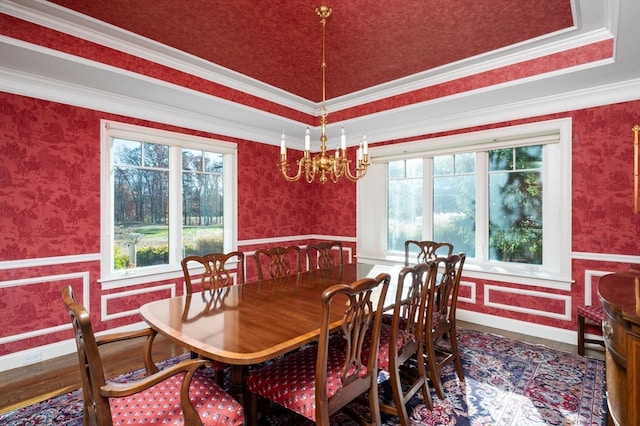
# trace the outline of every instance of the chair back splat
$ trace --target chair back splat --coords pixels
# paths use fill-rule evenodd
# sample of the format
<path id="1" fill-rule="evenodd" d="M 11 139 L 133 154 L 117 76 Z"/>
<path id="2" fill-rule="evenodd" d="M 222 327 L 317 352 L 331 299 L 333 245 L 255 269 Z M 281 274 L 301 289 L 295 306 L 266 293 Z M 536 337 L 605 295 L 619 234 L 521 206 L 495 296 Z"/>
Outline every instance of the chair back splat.
<path id="1" fill-rule="evenodd" d="M 192 294 L 194 290 L 195 278 L 200 275 L 199 283 L 201 290 L 215 290 L 235 284 L 242 284 L 245 282 L 244 275 L 244 253 L 237 251 L 226 253 L 212 253 L 201 256 L 188 256 L 182 259 L 181 264 L 185 280 L 187 294 Z M 198 267 L 198 271 L 192 272 L 191 267 Z M 233 276 L 234 272 L 236 277 L 235 282 Z M 201 268 L 205 269 L 201 272 Z"/>
<path id="2" fill-rule="evenodd" d="M 429 369 L 429 376 L 440 399 L 444 399 L 444 393 L 440 377 L 442 368 L 448 363 L 453 362 L 460 381 L 464 381 L 461 358 L 458 348 L 456 329 L 456 318 L 457 302 L 461 276 L 466 256 L 464 252 L 446 257 L 438 257 L 434 262 L 435 268 L 440 272 L 435 285 L 431 287 L 426 301 L 424 337 L 426 358 Z M 449 349 L 444 345 L 437 345 L 439 338 L 446 338 L 450 340 Z"/>
<path id="3" fill-rule="evenodd" d="M 408 266 L 412 263 L 426 263 L 434 261 L 438 257 L 449 257 L 453 252 L 453 246 L 451 243 L 443 242 L 427 241 L 407 240 L 405 243 L 405 266 Z M 412 262 L 412 256 L 416 260 Z"/>
<path id="4" fill-rule="evenodd" d="M 276 247 L 256 250 L 254 254 L 259 280 L 271 278 L 281 277 L 302 272 L 301 261 L 301 251 L 299 246 L 289 246 L 287 247 Z"/>
<path id="5" fill-rule="evenodd" d="M 322 312 L 318 344 L 287 355 L 269 365 L 250 374 L 247 381 L 247 386 L 252 396 L 250 419 L 257 418 L 255 399 L 258 395 L 298 413 L 319 425 L 329 425 L 331 415 L 342 409 L 350 415 L 357 417 L 360 424 L 381 425 L 378 397 L 377 374 L 377 356 L 384 301 L 390 280 L 389 274 L 381 273 L 375 278 L 365 278 L 349 284 L 337 284 L 325 289 L 321 297 Z M 364 393 L 368 393 L 370 410 L 368 419 L 361 418 L 354 412 L 347 409 L 346 405 Z M 371 356 L 364 364 L 363 351 L 365 336 L 372 329 Z M 340 348 L 330 343 L 335 337 L 334 332 L 345 341 Z M 341 323 L 339 330 L 334 331 L 335 323 Z"/>
<path id="6" fill-rule="evenodd" d="M 192 295 L 194 291 L 194 284 L 199 284 L 203 299 L 209 298 L 207 305 L 212 308 L 224 300 L 225 290 L 235 284 L 244 284 L 245 278 L 244 253 L 236 251 L 225 253 L 211 253 L 200 256 L 196 255 L 188 256 L 182 259 L 181 264 L 185 281 L 186 295 Z M 220 386 L 224 386 L 224 371 L 229 365 L 219 361 L 211 361 L 216 373 L 216 381 Z M 192 351 L 191 356 L 195 359 L 201 355 Z M 235 282 L 233 276 L 235 273 Z"/>
<path id="7" fill-rule="evenodd" d="M 62 288 L 63 301 L 71 318 L 75 336 L 84 396 L 83 421 L 84 425 L 109 426 L 114 424 L 149 423 L 153 420 L 163 424 L 208 425 L 242 425 L 244 418 L 244 408 L 203 372 L 202 367 L 211 367 L 210 362 L 200 359 L 183 361 L 162 371 L 158 370 L 151 357 L 152 344 L 157 332 L 150 328 L 129 332 L 121 332 L 95 337 L 89 313 L 75 298 L 71 286 Z M 146 339 L 142 356 L 147 374 L 145 378 L 125 383 L 106 383 L 99 346 L 137 338 Z M 153 407 L 157 404 L 157 397 L 160 393 L 167 399 L 156 412 Z M 150 406 L 149 410 L 130 410 L 134 406 Z"/>
<path id="8" fill-rule="evenodd" d="M 309 244 L 306 249 L 310 270 L 317 269 L 326 269 L 342 265 L 344 264 L 343 255 L 343 246 L 341 242 L 337 241 L 330 242 L 322 242 L 314 244 Z"/>

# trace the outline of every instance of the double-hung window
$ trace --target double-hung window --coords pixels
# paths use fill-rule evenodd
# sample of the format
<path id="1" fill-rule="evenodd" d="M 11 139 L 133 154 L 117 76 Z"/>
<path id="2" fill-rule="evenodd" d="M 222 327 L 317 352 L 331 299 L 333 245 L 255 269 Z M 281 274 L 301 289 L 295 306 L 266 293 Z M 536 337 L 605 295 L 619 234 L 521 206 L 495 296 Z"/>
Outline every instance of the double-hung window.
<path id="1" fill-rule="evenodd" d="M 455 252 L 465 252 L 467 256 L 466 271 L 505 281 L 551 284 L 570 281 L 571 202 L 570 119 L 565 119 L 406 143 L 370 148 L 369 153 L 372 164 L 366 177 L 358 182 L 358 253 L 360 259 L 399 261 L 404 259 L 404 241 L 409 240 L 428 240 L 453 243 Z"/>
<path id="2" fill-rule="evenodd" d="M 184 256 L 234 250 L 237 233 L 236 216 L 236 144 L 126 124 L 103 121 L 102 126 L 102 281 L 125 279 L 129 281 L 164 273 L 170 275 L 180 270 L 180 261 Z"/>

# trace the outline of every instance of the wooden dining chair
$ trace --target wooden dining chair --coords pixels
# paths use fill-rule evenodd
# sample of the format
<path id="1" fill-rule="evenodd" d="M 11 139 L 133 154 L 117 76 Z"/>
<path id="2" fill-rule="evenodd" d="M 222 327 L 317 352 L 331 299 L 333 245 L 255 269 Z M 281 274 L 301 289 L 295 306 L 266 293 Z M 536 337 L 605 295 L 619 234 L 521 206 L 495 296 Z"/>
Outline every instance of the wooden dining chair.
<path id="1" fill-rule="evenodd" d="M 208 296 L 211 301 L 222 294 L 221 290 L 231 285 L 244 283 L 244 254 L 238 250 L 226 253 L 211 253 L 200 256 L 196 255 L 188 256 L 182 259 L 181 264 L 184 277 L 187 295 L 192 295 L 194 291 L 194 284 L 199 281 L 199 287 L 203 292 L 202 296 L 204 300 Z M 212 365 L 216 373 L 216 381 L 221 387 L 224 383 L 224 374 L 228 364 L 218 361 L 212 360 Z M 191 355 L 193 359 L 201 356 L 192 350 Z M 208 291 L 208 295 L 203 294 Z M 235 273 L 235 282 L 233 277 Z"/>
<path id="2" fill-rule="evenodd" d="M 604 314 L 604 308 L 601 303 L 597 302 L 593 305 L 582 305 L 577 307 L 578 340 L 577 349 L 579 355 L 584 356 L 586 344 L 600 345 L 593 347 L 603 351 L 605 347 L 604 338 L 600 337 L 598 338 L 586 337 L 586 333 L 588 328 L 592 331 L 601 330 Z"/>
<path id="3" fill-rule="evenodd" d="M 255 397 L 259 396 L 291 410 L 320 425 L 329 425 L 330 416 L 364 393 L 368 391 L 369 409 L 369 419 L 358 419 L 363 424 L 381 425 L 381 418 L 379 408 L 377 378 L 378 374 L 377 360 L 379 337 L 384 301 L 390 280 L 390 274 L 382 273 L 375 278 L 365 278 L 349 284 L 337 284 L 325 289 L 321 297 L 322 313 L 319 323 L 320 331 L 318 344 L 287 355 L 271 364 L 249 374 L 246 387 L 251 392 L 251 402 L 248 408 L 248 417 L 253 425 L 257 416 Z M 342 351 L 329 343 L 336 323 L 341 317 L 341 325 L 338 331 L 344 337 L 346 351 Z M 362 362 L 362 353 L 365 334 L 369 328 L 373 329 L 371 344 L 371 356 L 366 364 Z M 341 299 L 348 298 L 348 305 L 343 301 L 337 303 L 334 299 Z M 374 291 L 379 299 L 374 303 Z M 355 417 L 355 412 L 347 412 Z"/>
<path id="4" fill-rule="evenodd" d="M 405 243 L 405 266 L 409 266 L 412 263 L 426 263 L 435 260 L 438 256 L 447 257 L 453 253 L 453 246 L 451 243 L 443 242 L 428 241 L 406 240 Z M 416 260 L 412 262 L 412 258 Z"/>
<path id="5" fill-rule="evenodd" d="M 441 380 L 441 372 L 444 366 L 449 363 L 454 363 L 456 372 L 460 381 L 464 381 L 464 376 L 457 338 L 456 329 L 456 318 L 457 302 L 462 270 L 466 257 L 464 253 L 443 257 L 439 257 L 433 262 L 437 275 L 435 285 L 430 286 L 429 292 L 424 295 L 427 299 L 423 304 L 427 307 L 422 313 L 426 316 L 419 321 L 425 324 L 423 340 L 425 345 L 425 360 L 428 366 L 429 376 L 439 398 L 444 399 L 444 392 Z M 438 345 L 438 339 L 449 339 L 449 345 Z"/>
<path id="6" fill-rule="evenodd" d="M 388 323 L 383 322 L 381 327 L 378 360 L 378 369 L 389 372 L 389 380 L 393 395 L 393 404 L 380 402 L 381 411 L 397 416 L 402 426 L 411 424 L 406 405 L 417 392 L 421 391 L 428 409 L 432 409 L 432 403 L 428 383 L 428 373 L 424 362 L 412 362 L 418 359 L 424 359 L 424 351 L 425 347 L 421 339 L 424 325 L 418 321 L 426 317 L 420 313 L 426 309 L 425 303 L 428 299 L 424 296 L 435 283 L 436 273 L 435 263 L 419 263 L 413 266 L 404 267 L 399 273 L 393 310 Z M 366 351 L 363 355 L 364 360 L 369 359 Z"/>
<path id="7" fill-rule="evenodd" d="M 344 264 L 343 255 L 343 246 L 341 242 L 337 241 L 330 242 L 321 242 L 307 245 L 306 251 L 309 264 L 309 270 L 320 269 L 326 269 L 342 265 Z"/>
<path id="8" fill-rule="evenodd" d="M 199 276 L 199 285 L 202 290 L 213 290 L 236 284 L 242 284 L 245 282 L 244 275 L 244 254 L 238 250 L 226 253 L 212 253 L 201 256 L 194 255 L 183 258 L 181 264 L 184 276 L 187 294 L 193 294 L 194 288 L 195 278 Z"/>
<path id="9" fill-rule="evenodd" d="M 301 251 L 299 246 L 290 246 L 286 247 L 275 247 L 256 250 L 254 254 L 259 280 L 270 278 L 282 277 L 293 274 L 302 272 L 301 261 Z"/>
<path id="10" fill-rule="evenodd" d="M 156 333 L 153 329 L 147 328 L 139 331 L 115 333 L 96 337 L 93 331 L 90 315 L 84 307 L 75 300 L 71 286 L 62 288 L 62 297 L 72 321 L 77 348 L 84 400 L 83 421 L 84 425 L 104 425 L 155 422 L 165 424 L 206 425 L 242 425 L 244 416 L 243 407 L 205 374 L 202 367 L 210 366 L 209 361 L 200 359 L 186 360 L 159 372 L 151 357 L 151 349 Z M 147 377 L 126 383 L 114 383 L 106 381 L 99 347 L 110 343 L 142 337 L 146 339 L 143 356 Z"/>

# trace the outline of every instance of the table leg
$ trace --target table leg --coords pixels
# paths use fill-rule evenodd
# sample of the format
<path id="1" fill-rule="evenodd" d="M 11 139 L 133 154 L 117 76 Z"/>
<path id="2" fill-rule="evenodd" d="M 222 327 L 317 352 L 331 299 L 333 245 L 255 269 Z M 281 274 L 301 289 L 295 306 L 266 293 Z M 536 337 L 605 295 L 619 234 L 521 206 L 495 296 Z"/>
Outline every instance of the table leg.
<path id="1" fill-rule="evenodd" d="M 244 365 L 231 365 L 231 373 L 230 394 L 244 406 L 245 402 L 244 400 L 246 388 L 245 390 L 246 379 L 248 374 L 248 367 Z"/>
<path id="2" fill-rule="evenodd" d="M 231 375 L 230 394 L 244 407 L 245 415 L 245 425 L 251 426 L 255 426 L 257 415 L 257 410 L 255 397 L 251 397 L 246 388 L 246 381 L 248 374 L 248 366 L 244 365 L 231 365 Z"/>

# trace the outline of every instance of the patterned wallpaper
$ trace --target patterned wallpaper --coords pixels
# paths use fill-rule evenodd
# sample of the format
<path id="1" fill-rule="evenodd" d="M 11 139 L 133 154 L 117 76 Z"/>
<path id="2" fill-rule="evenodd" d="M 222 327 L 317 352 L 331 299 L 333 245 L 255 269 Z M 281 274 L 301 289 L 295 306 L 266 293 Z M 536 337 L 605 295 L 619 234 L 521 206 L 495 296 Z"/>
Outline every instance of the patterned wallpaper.
<path id="1" fill-rule="evenodd" d="M 0 202 L 2 238 L 0 242 L 0 261 L 99 253 L 100 249 L 99 119 L 103 118 L 206 136 L 217 136 L 21 96 L 4 93 L 0 96 Z M 632 127 L 640 117 L 640 101 L 635 101 L 481 127 L 486 128 L 561 117 L 573 117 L 573 250 L 579 252 L 640 255 L 640 215 L 632 215 Z M 356 186 L 346 181 L 335 184 L 287 183 L 280 175 L 277 164 L 278 147 L 235 139 L 239 148 L 238 199 L 238 231 L 240 240 L 262 239 L 283 236 L 310 235 L 355 236 Z M 0 338 L 60 324 L 59 288 L 66 283 L 82 285 L 82 277 L 45 279 L 49 275 L 64 276 L 70 266 L 50 266 L 31 271 L 20 268 L 0 270 L 0 281 L 17 280 L 24 276 L 44 277 L 38 286 L 20 285 L 0 289 Z M 90 293 L 81 296 L 90 298 L 92 315 L 101 330 L 139 320 L 135 313 L 136 306 L 149 300 L 170 295 L 167 291 L 152 294 L 144 291 L 144 285 L 132 287 L 141 294 L 135 298 L 115 298 L 107 303 L 110 312 L 134 312 L 121 318 L 102 319 L 100 302 L 105 296 L 97 282 L 99 275 L 99 262 L 90 262 L 80 269 L 88 271 Z M 495 307 L 483 307 L 481 296 L 479 301 L 464 308 L 561 327 L 573 327 L 565 321 L 507 312 Z M 0 355 L 70 337 L 68 332 L 18 340 L 0 347 Z M 583 265 L 575 262 L 572 294 L 574 307 L 584 299 Z M 518 297 L 513 303 L 530 303 L 533 310 L 550 302 L 544 298 L 525 299 L 514 293 L 495 297 L 501 304 Z M 493 283 L 477 282 L 479 287 Z M 157 286 L 175 283 L 152 283 Z M 370 208 L 377 208 L 373 199 Z"/>

